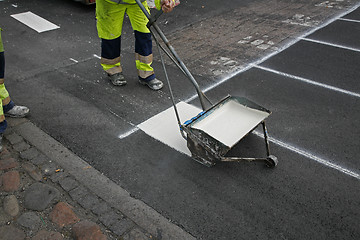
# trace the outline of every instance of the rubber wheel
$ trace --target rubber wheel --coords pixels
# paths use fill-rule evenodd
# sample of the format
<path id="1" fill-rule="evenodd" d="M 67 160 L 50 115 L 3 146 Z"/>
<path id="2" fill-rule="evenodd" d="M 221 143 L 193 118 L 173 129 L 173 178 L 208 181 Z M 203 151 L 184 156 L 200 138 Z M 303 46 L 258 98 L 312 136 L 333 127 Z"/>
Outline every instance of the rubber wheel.
<path id="1" fill-rule="evenodd" d="M 270 168 L 274 168 L 276 165 L 277 167 L 278 161 L 277 157 L 273 155 L 269 155 L 267 158 L 266 162 L 266 166 Z"/>

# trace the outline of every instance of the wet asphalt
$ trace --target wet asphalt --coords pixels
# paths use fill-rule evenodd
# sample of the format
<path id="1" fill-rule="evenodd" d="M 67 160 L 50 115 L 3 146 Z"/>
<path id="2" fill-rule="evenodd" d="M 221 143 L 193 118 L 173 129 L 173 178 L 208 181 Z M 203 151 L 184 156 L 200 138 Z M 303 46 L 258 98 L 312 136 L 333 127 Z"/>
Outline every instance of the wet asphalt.
<path id="1" fill-rule="evenodd" d="M 0 1 L 0 17 L 6 57 L 6 83 L 14 101 L 31 107 L 30 120 L 43 130 L 126 190 L 134 197 L 141 200 L 197 238 L 202 239 L 359 239 L 360 201 L 359 182 L 360 166 L 358 154 L 359 147 L 360 91 L 359 77 L 360 69 L 360 7 L 296 41 L 284 50 L 234 76 L 207 92 L 208 97 L 216 102 L 228 94 L 245 97 L 272 111 L 272 115 L 267 119 L 271 151 L 279 160 L 279 165 L 273 169 L 266 168 L 263 163 L 221 163 L 209 169 L 138 130 L 122 140 L 118 136 L 131 130 L 135 126 L 171 106 L 167 88 L 159 92 L 152 92 L 137 83 L 135 67 L 132 61 L 124 61 L 125 76 L 130 80 L 125 88 L 115 88 L 108 82 L 99 65 L 100 43 L 96 35 L 94 6 L 84 6 L 76 2 L 66 0 L 28 0 L 18 2 L 15 8 L 12 1 Z M 205 1 L 195 2 L 184 1 L 181 6 L 183 11 L 174 11 L 172 16 L 163 16 L 159 23 L 164 25 L 163 31 L 170 34 L 191 24 L 197 24 L 203 19 L 227 13 L 228 7 L 218 5 L 218 1 L 210 1 L 206 8 L 206 14 L 200 13 Z M 39 34 L 13 19 L 10 14 L 31 11 L 59 25 L 60 29 Z M 262 156 L 266 154 L 263 139 L 255 134 L 250 134 L 239 143 L 234 152 L 246 156 Z M 195 94 L 194 89 L 174 66 L 169 66 L 169 75 L 174 81 L 174 92 L 178 100 L 184 101 Z M 124 30 L 122 59 L 133 59 L 131 30 L 127 21 Z M 213 86 L 218 80 L 205 76 L 196 76 L 201 88 Z M 161 69 L 160 62 L 154 61 L 154 69 Z M 236 1 L 238 5 L 246 6 L 249 1 Z M 195 99 L 189 103 L 199 106 L 199 102 Z M 261 133 L 261 128 L 254 131 Z"/>

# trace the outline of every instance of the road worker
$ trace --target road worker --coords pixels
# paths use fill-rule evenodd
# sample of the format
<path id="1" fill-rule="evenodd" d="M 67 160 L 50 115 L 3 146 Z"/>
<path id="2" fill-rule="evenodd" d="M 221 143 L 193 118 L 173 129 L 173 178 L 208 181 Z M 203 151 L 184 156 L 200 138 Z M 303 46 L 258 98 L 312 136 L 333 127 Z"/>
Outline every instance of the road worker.
<path id="1" fill-rule="evenodd" d="M 24 117 L 29 113 L 29 109 L 27 108 L 28 107 L 15 105 L 13 101 L 11 100 L 8 92 L 6 88 L 5 87 L 4 81 L 5 73 L 5 60 L 3 43 L 1 37 L 1 27 L 0 30 L 0 99 L 0 153 L 2 150 L 2 143 L 1 145 L 3 134 L 7 127 L 7 123 L 5 119 L 5 116 L 14 117 Z"/>
<path id="2" fill-rule="evenodd" d="M 123 74 L 120 60 L 121 44 L 121 36 L 123 21 L 126 12 L 130 20 L 134 32 L 135 38 L 135 56 L 136 66 L 138 73 L 139 82 L 153 90 L 158 90 L 163 87 L 163 83 L 155 77 L 154 69 L 151 66 L 153 59 L 151 33 L 147 27 L 148 19 L 134 0 L 96 0 L 96 8 L 97 28 L 98 34 L 101 39 L 101 60 L 100 62 L 103 69 L 107 74 L 109 79 L 114 86 L 122 86 L 126 84 L 126 81 Z M 155 0 L 155 5 L 158 10 L 162 9 L 165 12 L 171 12 L 175 5 L 174 0 Z M 140 1 L 150 13 L 150 8 L 145 0 Z"/>

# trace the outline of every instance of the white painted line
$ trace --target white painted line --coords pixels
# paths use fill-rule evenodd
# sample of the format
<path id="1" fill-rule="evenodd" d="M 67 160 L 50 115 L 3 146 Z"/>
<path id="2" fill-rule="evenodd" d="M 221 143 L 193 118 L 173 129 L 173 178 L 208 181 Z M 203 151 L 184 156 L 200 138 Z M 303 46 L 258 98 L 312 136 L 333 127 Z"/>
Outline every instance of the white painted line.
<path id="1" fill-rule="evenodd" d="M 287 149 L 292 151 L 298 154 L 308 158 L 326 166 L 334 169 L 352 177 L 356 178 L 360 180 L 360 174 L 339 165 L 331 162 L 331 161 L 318 157 L 310 153 L 300 149 L 276 139 L 269 136 L 268 141 Z M 264 138 L 263 133 L 258 132 L 256 131 L 251 132 L 258 136 Z"/>
<path id="2" fill-rule="evenodd" d="M 275 70 L 261 66 L 256 65 L 255 67 L 261 69 L 265 71 L 271 72 L 285 77 L 290 78 L 297 80 L 298 80 L 321 87 L 331 90 L 339 92 L 345 94 L 360 98 L 360 94 L 332 86 L 330 85 L 324 84 L 314 81 L 304 78 L 293 75 Z"/>
<path id="3" fill-rule="evenodd" d="M 137 127 L 134 127 L 128 131 L 124 133 L 119 135 L 118 137 L 119 139 L 123 139 L 138 131 L 139 130 L 141 130 Z"/>
<path id="4" fill-rule="evenodd" d="M 360 20 L 349 19 L 343 18 L 339 18 L 339 20 L 351 22 L 360 23 Z"/>
<path id="5" fill-rule="evenodd" d="M 133 133 L 138 131 L 139 129 L 136 125 L 130 122 L 126 122 L 129 124 L 134 127 L 132 128 L 128 131 L 124 133 L 119 135 L 118 138 L 122 139 L 125 138 Z M 121 117 L 109 108 L 107 108 L 109 112 L 115 116 L 120 119 L 124 119 Z"/>
<path id="6" fill-rule="evenodd" d="M 253 67 L 252 64 L 248 64 L 247 66 L 240 70 L 230 74 L 221 80 L 212 85 L 209 86 L 202 91 L 205 93 L 211 90 L 225 82 L 235 76 L 239 74 L 248 70 Z M 183 101 L 185 102 L 189 102 L 197 98 L 199 96 L 196 94 L 191 97 Z"/>
<path id="7" fill-rule="evenodd" d="M 142 123 L 137 126 L 139 128 L 147 134 L 152 137 L 167 145 L 176 150 L 189 156 L 191 156 L 191 153 L 187 147 L 187 143 L 185 139 L 181 135 L 177 120 L 173 106 L 166 110 L 158 114 Z M 191 105 L 184 102 L 180 102 L 176 105 L 180 116 L 184 118 L 183 121 L 188 120 L 198 115 L 202 110 L 196 107 Z"/>
<path id="8" fill-rule="evenodd" d="M 76 63 L 78 63 L 78 61 L 72 58 L 69 58 L 70 60 Z"/>
<path id="9" fill-rule="evenodd" d="M 55 29 L 60 28 L 60 27 L 35 14 L 29 11 L 30 12 L 26 12 L 18 14 L 11 15 L 11 17 L 12 17 L 24 24 L 33 29 L 39 33 Z"/>
<path id="10" fill-rule="evenodd" d="M 360 49 L 358 49 L 354 48 L 341 45 L 329 43 L 330 42 L 321 41 L 308 38 L 299 38 L 302 40 L 312 42 L 319 44 L 326 45 L 333 47 L 344 49 L 357 52 L 360 52 Z"/>

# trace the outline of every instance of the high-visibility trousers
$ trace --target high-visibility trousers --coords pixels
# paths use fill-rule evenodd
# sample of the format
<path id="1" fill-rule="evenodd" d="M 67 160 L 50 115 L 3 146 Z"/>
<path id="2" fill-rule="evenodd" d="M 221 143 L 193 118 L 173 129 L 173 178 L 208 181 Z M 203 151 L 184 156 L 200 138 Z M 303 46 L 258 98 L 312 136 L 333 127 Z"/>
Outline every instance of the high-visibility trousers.
<path id="1" fill-rule="evenodd" d="M 1 37 L 1 27 L 0 29 L 0 133 L 3 133 L 5 130 L 7 125 L 5 120 L 4 111 L 10 110 L 13 106 L 14 104 L 11 100 L 8 92 L 6 88 L 5 87 L 4 81 L 5 69 L 5 62 L 4 49 Z"/>
<path id="2" fill-rule="evenodd" d="M 0 52 L 4 52 L 4 49 L 1 37 L 1 33 L 2 29 L 0 27 Z"/>
<path id="3" fill-rule="evenodd" d="M 101 65 L 106 72 L 111 75 L 122 71 L 120 55 L 121 51 L 121 36 L 124 17 L 126 12 L 130 20 L 135 36 L 135 60 L 138 73 L 139 79 L 149 81 L 155 78 L 154 70 L 151 66 L 153 60 L 152 47 L 152 41 L 150 32 L 146 25 L 148 23 L 148 19 L 137 4 L 117 4 L 108 0 L 97 0 L 96 5 L 97 30 L 101 41 Z M 148 11 L 150 11 L 146 1 L 142 3 Z"/>

